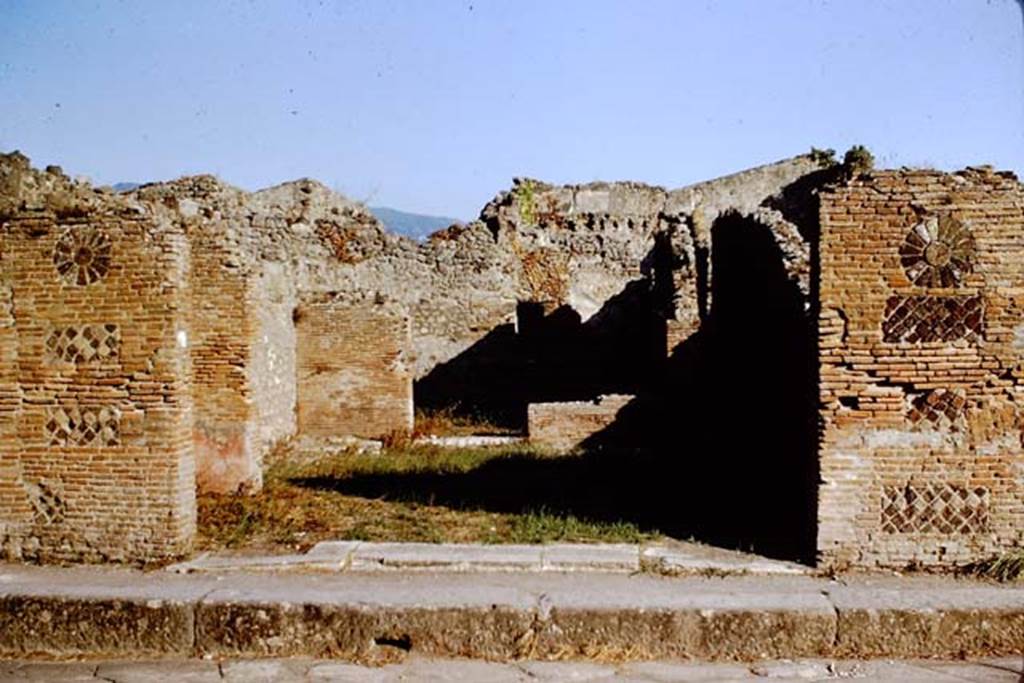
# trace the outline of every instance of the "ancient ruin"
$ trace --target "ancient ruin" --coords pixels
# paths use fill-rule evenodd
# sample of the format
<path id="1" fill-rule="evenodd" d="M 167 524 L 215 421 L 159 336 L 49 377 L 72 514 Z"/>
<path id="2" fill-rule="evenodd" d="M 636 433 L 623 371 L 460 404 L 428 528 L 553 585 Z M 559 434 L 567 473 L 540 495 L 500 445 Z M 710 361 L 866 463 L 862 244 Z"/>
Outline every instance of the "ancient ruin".
<path id="1" fill-rule="evenodd" d="M 667 467 L 648 495 L 665 499 L 665 513 L 703 525 L 712 539 L 735 540 L 739 528 L 765 548 L 829 566 L 954 566 L 1024 543 L 1024 457 L 1021 404 L 1024 351 L 1024 189 L 1013 175 L 982 167 L 961 171 L 871 170 L 856 153 L 841 163 L 819 151 L 674 191 L 630 182 L 555 186 L 521 178 L 484 208 L 478 221 L 437 232 L 422 244 L 387 232 L 364 208 L 307 179 L 248 194 L 207 175 L 148 185 L 123 194 L 71 180 L 56 166 L 38 172 L 20 153 L 0 156 L 0 542 L 3 556 L 44 561 L 151 561 L 187 554 L 195 528 L 195 491 L 250 492 L 260 488 L 263 455 L 286 438 L 376 437 L 412 429 L 414 407 L 478 414 L 557 449 L 646 452 Z"/>
<path id="2" fill-rule="evenodd" d="M 819 342 L 822 432 L 819 549 L 826 561 L 875 565 L 963 563 L 1019 541 L 1024 530 L 1024 461 L 1020 404 L 1024 354 L 1024 249 L 1022 189 L 1016 178 L 982 168 L 958 173 L 880 171 L 822 193 L 819 292 Z"/>

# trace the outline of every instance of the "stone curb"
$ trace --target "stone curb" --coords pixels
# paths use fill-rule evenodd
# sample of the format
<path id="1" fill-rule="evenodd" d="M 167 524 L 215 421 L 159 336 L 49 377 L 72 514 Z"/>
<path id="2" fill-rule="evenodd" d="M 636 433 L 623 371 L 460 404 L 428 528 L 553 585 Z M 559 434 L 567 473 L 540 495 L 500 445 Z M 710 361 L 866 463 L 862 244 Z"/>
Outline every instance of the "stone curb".
<path id="1" fill-rule="evenodd" d="M 30 568 L 0 565 L 0 656 L 131 657 L 164 656 L 366 658 L 393 647 L 428 656 L 491 659 L 689 658 L 715 661 L 819 657 L 916 657 L 1007 656 L 1019 653 L 1024 637 L 1024 587 L 1002 587 L 962 582 L 903 579 L 865 580 L 848 585 L 804 577 L 672 578 L 615 574 L 389 573 L 298 576 L 242 573 L 184 576 L 123 570 Z"/>
<path id="2" fill-rule="evenodd" d="M 170 572 L 183 573 L 237 571 L 267 571 L 304 570 L 332 572 L 415 571 L 569 571 L 634 573 L 641 571 L 666 574 L 771 575 L 798 575 L 810 573 L 810 568 L 798 564 L 727 552 L 714 554 L 660 544 L 577 544 L 515 545 L 400 543 L 368 543 L 353 541 L 325 541 L 318 544 L 304 554 L 269 556 L 248 556 L 205 555 L 167 567 Z"/>

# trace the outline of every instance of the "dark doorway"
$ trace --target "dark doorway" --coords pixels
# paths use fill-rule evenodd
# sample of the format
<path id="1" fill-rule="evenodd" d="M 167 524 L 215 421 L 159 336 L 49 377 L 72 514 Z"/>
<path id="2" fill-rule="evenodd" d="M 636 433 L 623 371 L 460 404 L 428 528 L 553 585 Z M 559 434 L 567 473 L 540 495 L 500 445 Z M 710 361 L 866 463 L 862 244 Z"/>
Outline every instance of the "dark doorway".
<path id="1" fill-rule="evenodd" d="M 695 517 L 720 544 L 744 546 L 770 556 L 812 559 L 815 542 L 817 467 L 817 368 L 813 318 L 805 296 L 784 266 L 782 254 L 769 227 L 731 212 L 718 219 L 712 229 L 710 312 L 700 334 L 698 358 L 681 358 L 683 375 L 675 385 L 699 402 L 694 411 L 701 419 L 693 424 L 697 450 L 685 459 L 699 462 L 695 468 L 714 502 L 707 505 L 716 512 Z"/>

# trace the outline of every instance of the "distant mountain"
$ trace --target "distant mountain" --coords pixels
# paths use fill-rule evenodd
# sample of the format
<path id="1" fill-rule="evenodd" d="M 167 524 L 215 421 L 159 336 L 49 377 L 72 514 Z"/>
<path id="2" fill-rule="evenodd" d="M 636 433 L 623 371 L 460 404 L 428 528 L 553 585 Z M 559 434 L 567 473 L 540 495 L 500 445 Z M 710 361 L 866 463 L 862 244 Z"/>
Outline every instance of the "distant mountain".
<path id="1" fill-rule="evenodd" d="M 457 219 L 447 217 L 417 214 L 384 207 L 368 207 L 371 212 L 380 220 L 389 231 L 417 240 L 422 240 L 432 233 L 456 223 L 463 223 Z"/>
<path id="2" fill-rule="evenodd" d="M 420 241 L 440 229 L 446 228 L 453 224 L 460 224 L 464 222 L 454 218 L 412 213 L 385 207 L 368 207 L 372 214 L 390 231 Z M 118 182 L 111 186 L 117 192 L 129 192 L 139 187 L 144 183 L 132 182 Z"/>

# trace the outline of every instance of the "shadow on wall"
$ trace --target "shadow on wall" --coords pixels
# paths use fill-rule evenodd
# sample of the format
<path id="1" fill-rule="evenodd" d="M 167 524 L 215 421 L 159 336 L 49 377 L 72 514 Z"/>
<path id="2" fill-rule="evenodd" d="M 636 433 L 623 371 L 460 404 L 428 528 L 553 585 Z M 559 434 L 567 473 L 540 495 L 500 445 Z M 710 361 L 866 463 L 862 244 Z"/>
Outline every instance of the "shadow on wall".
<path id="1" fill-rule="evenodd" d="M 356 495 L 422 501 L 454 507 L 510 512 L 543 509 L 601 521 L 625 520 L 670 535 L 807 563 L 814 560 L 817 482 L 817 387 L 813 314 L 805 312 L 803 295 L 784 270 L 781 253 L 768 227 L 736 214 L 725 214 L 712 226 L 711 282 L 703 285 L 712 302 L 700 329 L 652 368 L 647 331 L 654 309 L 647 286 L 631 285 L 589 327 L 561 311 L 542 318 L 534 337 L 499 328 L 458 359 L 421 382 L 416 400 L 444 399 L 477 389 L 472 399 L 513 410 L 530 400 L 586 397 L 596 391 L 644 389 L 636 399 L 622 409 L 612 425 L 589 440 L 581 457 L 541 460 L 525 457 L 499 458 L 465 474 L 418 473 L 358 476 L 350 479 L 309 479 L 304 484 Z M 587 348 L 596 338 L 606 345 Z"/>
<path id="2" fill-rule="evenodd" d="M 606 393 L 636 393 L 649 384 L 664 355 L 664 320 L 655 313 L 654 294 L 646 279 L 630 282 L 621 292 L 607 301 L 599 312 L 584 322 L 571 306 L 554 307 L 540 302 L 521 302 L 517 309 L 518 333 L 512 324 L 498 326 L 453 360 L 438 366 L 414 384 L 414 402 L 418 409 L 451 411 L 455 415 L 482 419 L 496 425 L 526 432 L 526 406 L 533 402 L 576 400 Z"/>

